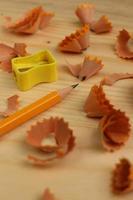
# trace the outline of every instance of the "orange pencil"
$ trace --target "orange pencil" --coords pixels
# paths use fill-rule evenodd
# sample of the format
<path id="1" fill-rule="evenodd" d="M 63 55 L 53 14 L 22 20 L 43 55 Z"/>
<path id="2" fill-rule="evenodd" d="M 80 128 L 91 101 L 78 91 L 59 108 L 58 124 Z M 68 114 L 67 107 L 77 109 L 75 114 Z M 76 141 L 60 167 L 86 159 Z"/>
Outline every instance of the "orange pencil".
<path id="1" fill-rule="evenodd" d="M 74 84 L 76 85 L 72 85 L 64 89 L 58 91 L 54 91 L 45 96 L 31 104 L 25 107 L 20 110 L 19 110 L 8 117 L 0 121 L 0 136 L 3 135 L 8 132 L 12 130 L 25 122 L 30 119 L 42 112 L 49 109 L 50 108 L 60 102 L 71 92 L 73 88 L 74 88 L 79 84 Z"/>

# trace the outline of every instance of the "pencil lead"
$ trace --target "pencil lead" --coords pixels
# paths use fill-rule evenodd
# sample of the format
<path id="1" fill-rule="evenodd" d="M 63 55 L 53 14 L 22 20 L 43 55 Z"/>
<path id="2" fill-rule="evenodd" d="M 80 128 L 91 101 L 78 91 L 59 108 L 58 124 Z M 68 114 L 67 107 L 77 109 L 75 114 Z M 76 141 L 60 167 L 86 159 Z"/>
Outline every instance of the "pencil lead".
<path id="1" fill-rule="evenodd" d="M 73 88 L 74 88 L 78 86 L 80 84 L 78 83 L 70 86 Z"/>

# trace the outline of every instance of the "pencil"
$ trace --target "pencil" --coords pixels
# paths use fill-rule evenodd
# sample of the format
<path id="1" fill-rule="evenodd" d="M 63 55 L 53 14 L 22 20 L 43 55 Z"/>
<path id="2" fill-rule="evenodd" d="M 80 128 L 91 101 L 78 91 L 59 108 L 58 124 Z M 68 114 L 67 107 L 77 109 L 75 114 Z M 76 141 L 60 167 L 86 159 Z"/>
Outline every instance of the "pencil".
<path id="1" fill-rule="evenodd" d="M 8 117 L 0 121 L 0 136 L 4 135 L 5 134 L 14 129 L 25 122 L 43 112 L 47 110 L 53 106 L 60 102 L 77 86 L 79 85 L 77 84 L 75 84 L 63 89 L 58 91 L 54 91 L 48 94 L 40 99 L 25 107 L 20 110 L 19 110 Z"/>

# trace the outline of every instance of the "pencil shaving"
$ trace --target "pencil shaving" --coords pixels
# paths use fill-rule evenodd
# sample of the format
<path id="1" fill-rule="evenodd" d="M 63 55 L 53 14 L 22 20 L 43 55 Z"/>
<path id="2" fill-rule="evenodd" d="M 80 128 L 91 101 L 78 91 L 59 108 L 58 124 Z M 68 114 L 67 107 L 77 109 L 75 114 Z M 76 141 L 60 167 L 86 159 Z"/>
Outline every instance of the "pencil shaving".
<path id="1" fill-rule="evenodd" d="M 40 22 L 39 29 L 42 30 L 49 25 L 49 24 L 51 20 L 54 16 L 54 13 L 50 12 L 43 11 L 42 14 L 42 16 Z"/>
<path id="2" fill-rule="evenodd" d="M 115 82 L 120 81 L 118 80 L 133 78 L 133 74 L 125 73 L 114 73 L 112 74 L 111 74 L 107 76 L 105 76 L 105 77 L 101 82 L 101 84 L 106 85 L 113 86 L 111 85 L 115 84 Z"/>
<path id="3" fill-rule="evenodd" d="M 68 66 L 68 68 L 72 74 L 74 76 L 78 78 L 82 81 L 86 80 L 93 76 L 97 73 L 102 69 L 103 65 L 101 60 L 94 56 L 85 56 L 84 59 L 83 64 L 72 65 L 68 63 L 67 68 Z"/>
<path id="4" fill-rule="evenodd" d="M 14 48 L 11 47 L 7 45 L 1 43 L 0 46 L 0 68 L 4 70 L 5 71 L 9 72 L 9 74 L 12 70 L 11 67 L 11 59 L 15 57 L 16 57 L 16 52 L 15 54 Z"/>
<path id="5" fill-rule="evenodd" d="M 59 50 L 64 52 L 73 53 L 82 53 L 84 49 L 85 50 L 89 45 L 89 27 L 88 25 L 84 25 L 83 27 L 70 35 L 65 37 L 64 41 L 63 39 L 62 41 L 59 45 Z"/>
<path id="6" fill-rule="evenodd" d="M 107 151 L 111 151 L 112 152 L 119 149 L 123 146 L 124 146 L 128 139 L 129 139 L 130 133 L 130 129 L 129 118 L 124 114 L 126 113 L 119 111 L 121 110 L 114 110 L 106 115 L 101 119 L 99 127 L 102 137 L 102 142 L 103 146 Z"/>
<path id="7" fill-rule="evenodd" d="M 89 26 L 88 25 L 84 25 L 81 29 L 76 31 L 75 34 L 75 36 L 80 45 L 82 49 L 83 50 L 87 49 L 90 44 L 89 39 Z M 72 35 L 71 36 L 72 38 Z"/>
<path id="8" fill-rule="evenodd" d="M 129 192 L 133 191 L 133 167 L 131 163 L 130 163 L 128 159 L 122 158 L 124 159 L 121 159 L 119 163 L 117 163 L 114 170 L 113 169 L 112 184 L 112 191 L 117 194 L 120 194 Z"/>
<path id="9" fill-rule="evenodd" d="M 101 117 L 108 113 L 109 113 L 114 109 L 113 106 L 106 97 L 104 92 L 103 89 L 102 85 L 99 86 L 95 85 L 91 88 L 89 95 L 86 100 L 84 107 L 84 111 L 86 112 L 88 117 Z"/>
<path id="10" fill-rule="evenodd" d="M 98 21 L 94 21 L 92 22 L 90 27 L 92 31 L 93 31 L 98 34 L 102 33 L 111 32 L 112 28 L 112 24 L 109 20 L 107 16 L 101 16 L 99 20 Z"/>
<path id="11" fill-rule="evenodd" d="M 68 37 L 64 37 L 66 38 L 59 44 L 59 50 L 63 52 L 67 52 L 70 53 L 68 52 L 73 53 L 82 53 L 82 50 L 80 45 L 78 41 L 75 39 L 74 38 L 72 39 Z"/>
<path id="12" fill-rule="evenodd" d="M 85 56 L 83 64 L 81 70 L 79 74 L 79 79 L 82 80 L 86 80 L 98 73 L 101 69 L 102 69 L 103 65 L 101 60 L 94 56 Z"/>
<path id="13" fill-rule="evenodd" d="M 78 6 L 75 12 L 75 13 L 79 19 L 82 24 L 91 24 L 93 20 L 95 12 L 95 6 L 92 4 L 87 3 L 83 3 L 79 5 Z"/>
<path id="14" fill-rule="evenodd" d="M 82 64 L 76 64 L 74 65 L 70 64 L 66 59 L 67 65 L 67 67 L 71 74 L 76 77 L 78 78 L 79 76 L 79 74 L 81 70 Z"/>
<path id="15" fill-rule="evenodd" d="M 131 39 L 132 42 L 132 40 L 131 36 L 127 30 L 124 29 L 120 31 L 118 37 L 117 35 L 117 39 L 115 47 L 117 55 L 122 58 L 129 59 L 133 59 L 133 51 L 131 50 L 130 49 L 128 44 Z"/>
<path id="16" fill-rule="evenodd" d="M 26 50 L 26 46 L 27 48 L 26 44 L 22 43 L 16 43 L 15 42 L 14 47 L 11 47 L 5 44 L 2 44 L 1 42 L 0 47 L 0 68 L 5 71 L 9 73 L 13 72 L 12 71 L 11 60 L 12 59 L 18 56 L 24 56 L 28 54 Z"/>
<path id="17" fill-rule="evenodd" d="M 44 190 L 46 191 L 44 191 L 42 200 L 57 200 L 54 195 L 54 193 L 53 195 L 48 187 L 47 189 Z"/>
<path id="18" fill-rule="evenodd" d="M 46 157 L 45 159 L 41 159 L 33 155 L 29 155 L 28 158 L 33 164 L 38 165 L 45 165 L 56 159 L 62 158 L 63 157 L 71 151 L 75 145 L 75 138 L 73 135 L 72 130 L 68 127 L 68 123 L 63 120 L 65 119 L 56 117 L 54 118 L 51 117 L 50 119 L 45 119 L 41 122 L 38 122 L 34 125 L 31 128 L 28 132 L 27 138 L 26 140 L 28 144 L 44 152 Z M 47 156 L 50 152 L 51 156 L 52 157 Z"/>
<path id="19" fill-rule="evenodd" d="M 9 116 L 18 110 L 19 102 L 19 96 L 18 95 L 14 95 L 10 97 L 7 99 L 7 109 L 5 111 L 1 112 L 0 111 L 0 116 L 7 117 Z"/>
<path id="20" fill-rule="evenodd" d="M 13 23 L 11 20 L 11 18 L 6 18 L 7 22 L 8 22 L 6 26 L 4 27 L 8 28 L 6 29 L 12 32 L 24 34 L 34 34 L 37 30 L 45 28 L 49 23 L 51 19 L 54 15 L 53 13 L 47 12 L 44 10 L 43 9 L 41 5 L 30 10 L 19 20 Z"/>
<path id="21" fill-rule="evenodd" d="M 95 6 L 92 4 L 86 3 L 85 3 L 78 5 L 78 6 L 75 12 L 75 13 L 79 19 L 82 24 L 87 24 L 89 25 L 91 30 L 98 34 L 102 33 L 109 32 L 112 30 L 112 24 L 108 18 L 108 17 L 104 15 L 99 18 L 98 20 L 94 20 L 95 10 Z"/>
<path id="22" fill-rule="evenodd" d="M 16 54 L 19 58 L 19 56 L 24 56 L 29 55 L 26 50 L 27 45 L 23 43 L 15 43 L 14 45 L 14 49 L 16 53 Z"/>

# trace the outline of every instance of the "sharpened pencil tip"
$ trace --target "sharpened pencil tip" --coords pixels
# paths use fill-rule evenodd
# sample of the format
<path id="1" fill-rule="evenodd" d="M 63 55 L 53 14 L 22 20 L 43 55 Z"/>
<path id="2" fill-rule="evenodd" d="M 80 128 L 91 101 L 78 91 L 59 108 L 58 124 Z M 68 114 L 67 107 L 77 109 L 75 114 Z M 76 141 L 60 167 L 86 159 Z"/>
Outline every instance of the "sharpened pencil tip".
<path id="1" fill-rule="evenodd" d="M 78 86 L 80 84 L 78 83 L 70 86 L 73 88 L 74 88 Z"/>

